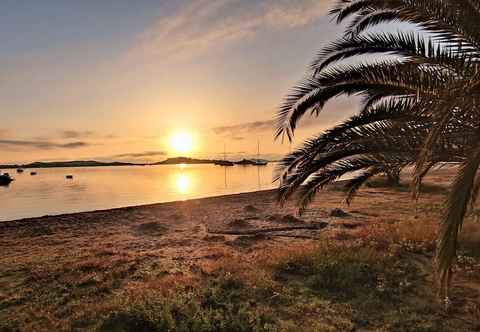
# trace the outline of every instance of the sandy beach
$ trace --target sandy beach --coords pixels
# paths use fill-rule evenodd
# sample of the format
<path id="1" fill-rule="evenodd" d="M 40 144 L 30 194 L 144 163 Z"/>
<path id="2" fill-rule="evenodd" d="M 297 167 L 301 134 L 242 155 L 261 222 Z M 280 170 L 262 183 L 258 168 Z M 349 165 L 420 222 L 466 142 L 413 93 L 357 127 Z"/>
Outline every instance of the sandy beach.
<path id="1" fill-rule="evenodd" d="M 0 223 L 0 317 L 4 330 L 27 330 L 70 329 L 80 317 L 87 322 L 78 329 L 97 327 L 99 316 L 108 311 L 113 300 L 122 293 L 159 287 L 165 283 L 175 284 L 205 278 L 222 264 L 236 264 L 253 267 L 258 262 L 278 254 L 314 247 L 319 241 L 332 241 L 343 244 L 360 242 L 365 246 L 374 241 L 381 251 L 384 246 L 396 245 L 405 259 L 415 260 L 426 276 L 419 284 L 423 291 L 412 294 L 411 298 L 426 296 L 429 302 L 436 303 L 431 290 L 431 261 L 436 223 L 446 191 L 444 186 L 451 172 L 448 168 L 433 173 L 427 180 L 427 192 L 416 206 L 408 190 L 370 187 L 363 190 L 350 207 L 343 204 L 343 193 L 335 188 L 320 194 L 305 215 L 299 217 L 293 204 L 280 208 L 275 200 L 274 190 L 161 204 L 29 219 Z M 459 317 L 468 320 L 465 326 L 473 327 L 468 307 L 473 303 L 478 309 L 480 292 L 478 274 L 459 273 L 454 292 L 463 301 L 457 305 L 451 324 L 452 328 Z M 471 237 L 480 235 L 478 224 L 468 225 Z M 471 264 L 473 271 L 479 271 L 478 261 Z"/>

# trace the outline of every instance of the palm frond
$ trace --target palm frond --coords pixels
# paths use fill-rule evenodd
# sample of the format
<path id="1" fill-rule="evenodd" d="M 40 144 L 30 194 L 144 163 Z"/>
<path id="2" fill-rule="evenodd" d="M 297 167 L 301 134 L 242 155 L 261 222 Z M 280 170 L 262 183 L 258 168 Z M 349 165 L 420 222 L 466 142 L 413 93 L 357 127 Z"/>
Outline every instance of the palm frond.
<path id="1" fill-rule="evenodd" d="M 472 196 L 476 174 L 480 164 L 480 148 L 476 147 L 471 153 L 466 161 L 462 165 L 459 170 L 446 203 L 444 216 L 442 220 L 439 234 L 437 251 L 436 255 L 437 267 L 440 279 L 440 285 L 442 289 L 448 288 L 448 276 L 451 267 L 455 262 L 458 243 L 458 235 L 461 229 L 466 211 Z"/>

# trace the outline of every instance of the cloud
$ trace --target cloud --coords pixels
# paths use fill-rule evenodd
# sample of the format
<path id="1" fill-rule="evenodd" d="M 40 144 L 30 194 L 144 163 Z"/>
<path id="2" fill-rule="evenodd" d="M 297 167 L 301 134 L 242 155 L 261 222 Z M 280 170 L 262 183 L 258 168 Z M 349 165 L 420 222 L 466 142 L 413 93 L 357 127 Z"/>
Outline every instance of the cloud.
<path id="1" fill-rule="evenodd" d="M 12 140 L 2 139 L 0 141 L 0 145 L 7 149 L 14 150 L 18 148 L 36 149 L 45 150 L 53 149 L 57 148 L 70 149 L 74 149 L 83 147 L 90 146 L 90 144 L 82 141 L 71 142 L 67 143 L 59 143 L 48 141 L 36 140 L 38 141 L 18 140 Z"/>
<path id="2" fill-rule="evenodd" d="M 83 131 L 69 130 L 65 130 L 61 132 L 61 136 L 66 139 L 75 139 L 92 136 L 95 133 L 92 131 Z"/>
<path id="3" fill-rule="evenodd" d="M 226 126 L 221 126 L 212 128 L 215 134 L 220 135 L 229 134 L 234 135 L 239 133 L 252 132 L 270 130 L 274 128 L 275 120 L 269 120 L 267 121 L 259 121 L 244 123 L 236 125 Z"/>
<path id="4" fill-rule="evenodd" d="M 141 158 L 150 157 L 165 156 L 168 154 L 164 151 L 144 151 L 146 152 L 118 154 L 111 157 L 114 158 Z"/>
<path id="5" fill-rule="evenodd" d="M 260 31 L 289 29 L 314 23 L 320 18 L 326 15 L 331 2 L 327 0 L 268 0 L 256 1 L 234 0 L 197 0 L 181 8 L 173 15 L 161 18 L 148 29 L 141 37 L 133 52 L 149 56 L 162 56 L 163 59 L 171 57 L 192 57 L 214 47 L 218 47 L 230 42 L 241 40 L 253 35 Z"/>
<path id="6" fill-rule="evenodd" d="M 297 130 L 308 128 L 317 127 L 319 130 L 327 128 L 337 124 L 348 117 L 358 112 L 359 104 L 359 98 L 354 98 L 339 98 L 327 104 L 319 116 L 315 116 L 305 115 L 299 122 Z M 216 135 L 229 135 L 231 139 L 244 139 L 244 135 L 255 132 L 256 133 L 269 131 L 273 134 L 276 128 L 276 120 L 267 120 L 265 121 L 260 121 L 248 122 L 234 125 L 214 127 L 212 130 Z M 274 113 L 272 113 L 272 117 L 274 117 Z"/>

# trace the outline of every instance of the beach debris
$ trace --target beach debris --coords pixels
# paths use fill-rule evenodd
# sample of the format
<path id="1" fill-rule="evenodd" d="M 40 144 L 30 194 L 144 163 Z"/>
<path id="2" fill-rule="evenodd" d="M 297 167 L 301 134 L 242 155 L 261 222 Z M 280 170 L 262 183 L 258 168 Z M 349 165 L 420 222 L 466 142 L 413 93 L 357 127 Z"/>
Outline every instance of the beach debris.
<path id="1" fill-rule="evenodd" d="M 245 227 L 250 226 L 250 225 L 246 219 L 242 219 L 238 218 L 236 219 L 230 220 L 225 223 L 230 227 L 241 228 Z"/>
<path id="2" fill-rule="evenodd" d="M 232 235 L 251 235 L 271 233 L 292 231 L 299 230 L 320 230 L 327 227 L 330 224 L 326 222 L 317 222 L 313 223 L 294 226 L 282 227 L 260 228 L 255 229 L 235 230 L 215 230 L 207 229 L 207 232 L 211 234 Z"/>
<path id="3" fill-rule="evenodd" d="M 164 225 L 158 222 L 148 222 L 135 226 L 135 228 L 136 232 L 139 233 L 143 235 L 148 235 L 157 236 L 162 235 L 167 231 L 167 227 Z"/>
<path id="4" fill-rule="evenodd" d="M 73 179 L 73 175 L 66 175 L 66 179 Z"/>
<path id="5" fill-rule="evenodd" d="M 255 244 L 260 241 L 269 239 L 269 236 L 264 234 L 253 234 L 255 235 L 243 236 L 237 237 L 237 238 L 231 241 L 226 242 L 226 244 L 235 247 L 239 247 L 246 248 L 251 246 Z"/>
<path id="6" fill-rule="evenodd" d="M 259 209 L 252 205 L 247 205 L 244 207 L 244 211 L 250 213 L 256 213 L 260 211 Z"/>
<path id="7" fill-rule="evenodd" d="M 291 214 L 284 215 L 278 214 L 274 214 L 272 215 L 271 215 L 266 218 L 268 221 L 282 223 L 304 223 L 305 221 L 296 217 Z"/>
<path id="8" fill-rule="evenodd" d="M 269 220 L 267 221 L 277 222 L 281 220 L 282 216 L 281 214 L 273 214 L 268 216 L 267 217 L 266 219 Z"/>
<path id="9" fill-rule="evenodd" d="M 24 237 L 33 237 L 48 236 L 54 234 L 54 231 L 48 225 L 44 224 L 40 224 L 28 228 L 19 236 Z"/>
<path id="10" fill-rule="evenodd" d="M 364 225 L 361 223 L 357 223 L 353 222 L 347 223 L 349 222 L 344 222 L 339 224 L 338 225 L 338 226 L 346 229 L 355 229 L 359 227 L 361 227 Z"/>
<path id="11" fill-rule="evenodd" d="M 294 216 L 290 214 L 288 214 L 283 216 L 282 216 L 280 220 L 283 223 L 304 223 L 304 220 L 297 218 Z"/>
<path id="12" fill-rule="evenodd" d="M 25 171 L 23 169 L 19 168 L 18 170 L 17 168 L 17 173 L 22 173 Z"/>
<path id="13" fill-rule="evenodd" d="M 177 221 L 184 219 L 184 216 L 183 215 L 178 213 L 173 213 L 175 214 L 172 214 L 167 218 Z"/>
<path id="14" fill-rule="evenodd" d="M 31 173 L 30 171 L 30 175 L 33 176 L 37 175 L 37 172 L 32 171 Z"/>
<path id="15" fill-rule="evenodd" d="M 205 241 L 210 242 L 222 242 L 226 240 L 225 236 L 221 235 L 206 235 L 204 238 Z"/>
<path id="16" fill-rule="evenodd" d="M 349 217 L 350 215 L 350 214 L 346 212 L 339 208 L 335 208 L 331 210 L 330 215 L 332 217 L 341 217 L 339 218 Z"/>

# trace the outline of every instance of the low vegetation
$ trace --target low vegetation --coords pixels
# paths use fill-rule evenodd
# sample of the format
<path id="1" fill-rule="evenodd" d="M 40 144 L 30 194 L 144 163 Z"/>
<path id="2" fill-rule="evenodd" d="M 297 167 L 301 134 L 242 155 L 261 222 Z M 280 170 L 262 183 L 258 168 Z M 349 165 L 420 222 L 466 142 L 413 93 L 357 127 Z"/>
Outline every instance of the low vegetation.
<path id="1" fill-rule="evenodd" d="M 135 274 L 135 260 L 131 257 L 118 258 L 108 263 L 86 260 L 83 264 L 52 274 L 32 274 L 28 283 L 33 286 L 15 301 L 0 301 L 0 331 L 84 330 L 129 332 L 138 331 L 221 332 L 278 331 L 436 331 L 467 331 L 480 328 L 480 307 L 477 301 L 468 309 L 465 303 L 460 303 L 455 312 L 444 313 L 431 291 L 430 258 L 432 254 L 434 231 L 431 225 L 418 223 L 415 229 L 410 222 L 402 225 L 388 225 L 372 227 L 342 240 L 335 240 L 325 237 L 321 243 L 297 245 L 273 253 L 259 252 L 254 265 L 242 260 L 221 259 L 216 263 L 188 276 L 176 276 L 166 272 L 149 281 L 137 279 L 136 287 L 120 288 L 126 278 Z M 465 248 L 465 257 L 462 269 L 480 272 L 478 252 L 471 248 Z M 480 225 L 472 223 L 469 234 L 479 234 Z M 419 230 L 427 236 L 417 237 Z"/>

